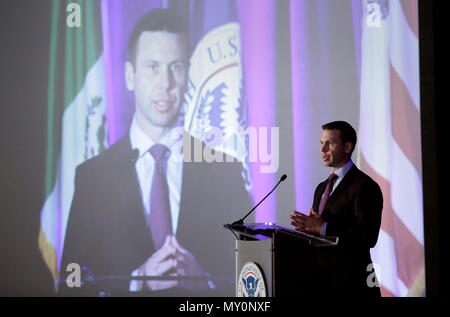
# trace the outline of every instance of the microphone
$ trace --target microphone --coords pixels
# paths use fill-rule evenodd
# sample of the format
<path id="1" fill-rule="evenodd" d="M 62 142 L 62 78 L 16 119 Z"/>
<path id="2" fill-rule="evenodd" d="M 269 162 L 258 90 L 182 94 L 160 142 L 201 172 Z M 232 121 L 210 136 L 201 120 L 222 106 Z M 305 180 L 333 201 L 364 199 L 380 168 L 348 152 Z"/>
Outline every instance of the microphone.
<path id="1" fill-rule="evenodd" d="M 287 175 L 285 174 L 283 174 L 278 182 L 268 194 L 255 206 L 242 218 L 239 220 L 232 223 L 232 225 L 236 225 L 243 224 L 244 220 L 263 202 L 278 186 L 281 182 L 287 179 Z"/>
<path id="2" fill-rule="evenodd" d="M 136 149 L 133 149 L 131 157 L 131 161 L 133 164 L 136 163 L 137 160 L 139 156 L 139 151 L 136 147 Z"/>

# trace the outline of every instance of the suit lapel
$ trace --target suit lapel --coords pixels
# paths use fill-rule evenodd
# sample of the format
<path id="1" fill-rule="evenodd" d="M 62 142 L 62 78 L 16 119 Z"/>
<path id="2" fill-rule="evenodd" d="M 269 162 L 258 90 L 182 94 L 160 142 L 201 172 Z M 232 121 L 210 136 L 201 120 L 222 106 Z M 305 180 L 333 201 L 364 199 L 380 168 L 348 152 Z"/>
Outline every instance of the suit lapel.
<path id="1" fill-rule="evenodd" d="M 201 163 L 183 163 L 183 168 L 182 183 L 180 197 L 180 205 L 178 221 L 177 230 L 176 235 L 179 240 L 186 236 L 195 223 L 198 219 L 194 215 L 190 214 L 192 212 L 191 208 L 185 208 L 188 204 L 186 200 L 196 196 L 191 193 L 193 189 L 192 184 L 189 184 L 189 180 L 196 179 L 194 178 L 203 176 L 197 173 L 202 171 L 202 169 L 195 169 L 196 164 L 197 165 Z M 200 191 L 201 189 L 195 187 L 195 191 Z"/>
<path id="2" fill-rule="evenodd" d="M 210 163 L 198 162 L 184 162 L 183 164 L 182 181 L 180 197 L 180 204 L 178 222 L 176 236 L 179 241 L 186 238 L 192 234 L 192 228 L 196 228 L 200 215 L 197 213 L 203 210 L 194 210 L 189 206 L 196 205 L 195 200 L 206 188 L 193 187 L 191 182 L 194 180 L 202 180 L 209 175 L 205 172 L 208 166 L 204 165 Z M 200 142 L 198 139 L 191 137 L 189 144 Z M 202 149 L 204 149 L 205 144 L 202 142 Z M 204 182 L 199 181 L 198 184 L 202 184 Z"/>
<path id="3" fill-rule="evenodd" d="M 347 173 L 342 180 L 335 189 L 330 196 L 327 201 L 324 210 L 324 212 L 330 210 L 330 207 L 342 196 L 341 192 L 345 191 L 352 183 L 355 176 L 358 170 L 358 168 L 354 165 Z"/>
<path id="4" fill-rule="evenodd" d="M 318 212 L 320 201 L 323 194 L 326 188 L 326 185 L 327 181 L 324 181 L 318 185 L 314 199 L 313 206 L 313 210 L 317 212 Z"/>
<path id="5" fill-rule="evenodd" d="M 146 218 L 143 207 L 141 194 L 134 164 L 132 160 L 133 153 L 131 147 L 129 136 L 128 134 L 117 143 L 117 153 L 115 153 L 113 161 L 113 168 L 116 172 L 114 181 L 117 185 L 114 200 L 118 204 L 112 207 L 115 213 L 114 218 L 117 221 L 113 225 L 119 238 L 116 242 L 120 245 L 120 249 L 129 257 L 127 261 L 132 261 L 130 257 L 136 259 L 138 262 L 147 257 L 154 252 L 154 247 L 150 230 L 147 224 Z M 144 253 L 142 250 L 148 250 Z M 124 256 L 125 260 L 128 257 Z"/>

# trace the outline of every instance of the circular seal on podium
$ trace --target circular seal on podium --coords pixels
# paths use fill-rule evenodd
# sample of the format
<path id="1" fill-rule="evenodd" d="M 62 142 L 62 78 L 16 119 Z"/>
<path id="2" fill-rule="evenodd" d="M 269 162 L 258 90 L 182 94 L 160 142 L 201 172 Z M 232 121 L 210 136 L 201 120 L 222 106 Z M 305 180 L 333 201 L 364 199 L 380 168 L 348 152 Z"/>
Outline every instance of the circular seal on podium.
<path id="1" fill-rule="evenodd" d="M 247 262 L 242 268 L 238 278 L 237 297 L 267 297 L 266 289 L 265 278 L 262 270 L 256 263 L 252 262 Z"/>

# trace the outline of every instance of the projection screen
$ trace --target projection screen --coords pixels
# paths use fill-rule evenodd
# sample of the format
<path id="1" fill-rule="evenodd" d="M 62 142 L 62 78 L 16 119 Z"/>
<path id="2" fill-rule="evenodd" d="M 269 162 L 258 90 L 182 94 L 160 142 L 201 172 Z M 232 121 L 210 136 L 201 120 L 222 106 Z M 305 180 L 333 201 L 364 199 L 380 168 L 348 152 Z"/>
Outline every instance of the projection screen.
<path id="1" fill-rule="evenodd" d="M 419 64 L 418 3 L 413 0 L 221 0 L 119 0 L 109 1 L 92 0 L 88 1 L 53 1 L 50 34 L 47 117 L 45 200 L 41 210 L 40 248 L 58 289 L 62 285 L 68 264 L 76 260 L 95 277 L 139 275 L 144 270 L 168 276 L 177 274 L 163 266 L 150 268 L 149 260 L 162 247 L 160 265 L 173 266 L 175 252 L 183 255 L 186 265 L 182 276 L 205 274 L 211 278 L 199 282 L 186 280 L 183 285 L 194 293 L 198 290 L 213 295 L 234 295 L 234 236 L 222 226 L 240 219 L 271 190 L 284 173 L 289 177 L 255 211 L 245 222 L 271 222 L 289 227 L 293 209 L 306 214 L 311 207 L 316 186 L 327 178 L 331 171 L 320 160 L 320 137 L 323 123 L 339 120 L 347 121 L 357 130 L 358 140 L 352 159 L 355 165 L 375 180 L 382 190 L 384 201 L 381 227 L 377 244 L 371 252 L 383 296 L 423 295 L 425 291 Z M 130 54 L 130 38 L 137 22 L 150 11 L 169 8 L 186 37 L 176 42 L 171 31 L 157 31 L 137 44 Z M 162 203 L 171 208 L 168 223 L 156 225 L 160 229 L 168 224 L 171 235 L 157 246 L 150 231 L 151 217 Z M 162 165 L 167 174 L 167 180 L 156 183 L 156 164 L 147 148 L 160 141 L 170 147 L 168 160 Z M 120 279 L 121 290 L 134 291 L 142 288 L 138 282 Z M 149 63 L 139 64 L 146 48 L 155 48 L 158 56 L 147 56 Z M 155 289 L 171 289 L 175 281 L 154 281 Z M 163 183 L 169 189 L 168 198 L 151 191 Z M 160 93 L 155 86 L 164 84 L 177 93 Z M 156 82 L 153 71 L 164 78 Z"/>

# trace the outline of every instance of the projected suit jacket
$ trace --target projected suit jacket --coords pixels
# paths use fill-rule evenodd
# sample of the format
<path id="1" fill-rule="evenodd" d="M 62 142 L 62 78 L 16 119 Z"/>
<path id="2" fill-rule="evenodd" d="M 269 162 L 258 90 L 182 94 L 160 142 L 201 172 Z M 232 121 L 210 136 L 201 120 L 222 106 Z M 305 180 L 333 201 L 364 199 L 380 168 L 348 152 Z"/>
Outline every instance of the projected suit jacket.
<path id="1" fill-rule="evenodd" d="M 67 263 L 77 263 L 88 268 L 97 275 L 128 275 L 143 264 L 155 251 L 150 229 L 147 225 L 133 159 L 133 153 L 128 133 L 114 145 L 96 157 L 78 166 L 75 181 L 75 190 L 66 233 L 61 270 L 63 276 Z M 204 269 L 212 275 L 227 275 L 234 278 L 234 263 L 235 239 L 232 233 L 223 228 L 223 224 L 232 222 L 241 217 L 250 208 L 250 201 L 241 175 L 242 167 L 240 163 L 189 163 L 184 163 L 180 204 L 180 211 L 176 236 L 179 243 L 193 254 Z M 128 289 L 129 281 L 125 281 L 122 286 L 123 291 Z"/>
<path id="2" fill-rule="evenodd" d="M 370 249 L 376 245 L 380 228 L 383 203 L 382 193 L 377 183 L 355 166 L 353 166 L 335 189 L 327 201 L 322 214 L 322 219 L 328 223 L 326 234 L 330 236 L 339 236 L 339 242 L 338 253 L 339 259 L 323 265 L 332 265 L 331 270 L 334 278 L 351 293 L 368 292 L 372 295 L 379 295 L 379 288 L 367 289 L 367 279 L 370 272 L 367 272 L 367 267 L 371 262 Z M 327 180 L 317 186 L 314 196 L 313 209 L 317 211 L 319 206 L 320 200 L 325 190 Z"/>

